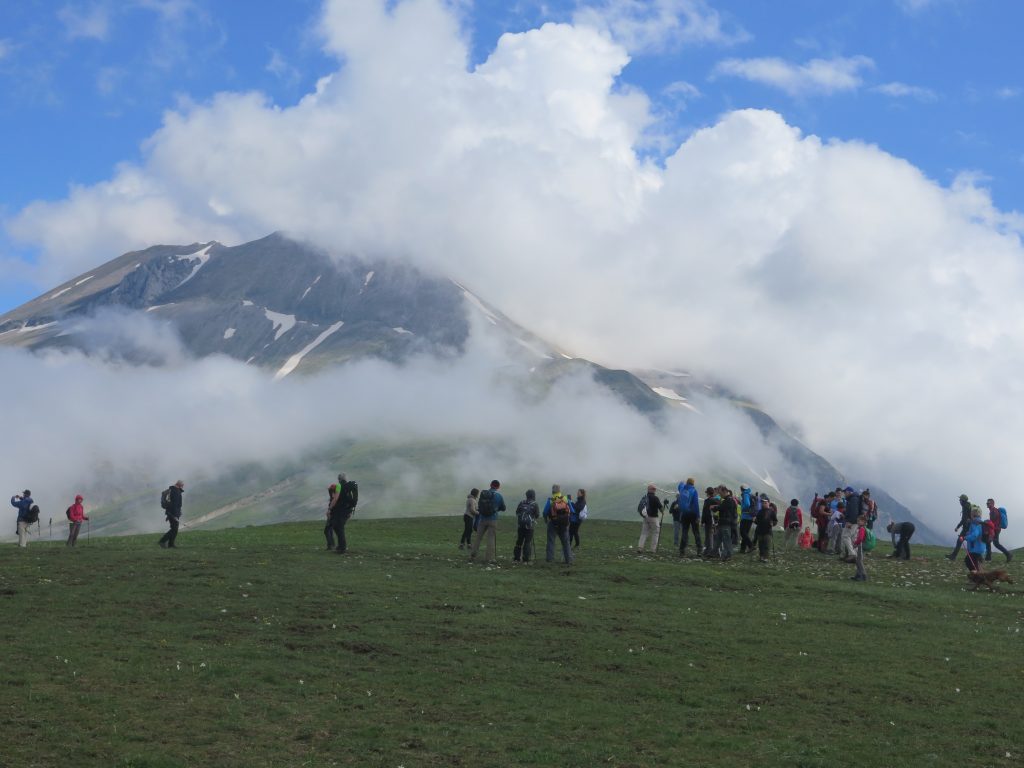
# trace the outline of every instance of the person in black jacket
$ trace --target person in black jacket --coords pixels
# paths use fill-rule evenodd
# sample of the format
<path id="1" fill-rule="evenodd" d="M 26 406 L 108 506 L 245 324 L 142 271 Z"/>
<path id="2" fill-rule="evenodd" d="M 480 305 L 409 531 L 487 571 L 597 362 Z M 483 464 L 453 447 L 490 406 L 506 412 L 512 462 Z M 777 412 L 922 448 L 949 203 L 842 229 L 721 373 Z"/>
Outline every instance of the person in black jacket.
<path id="1" fill-rule="evenodd" d="M 957 525 L 954 527 L 954 531 L 960 531 L 954 549 L 951 554 L 947 555 L 947 559 L 955 560 L 962 545 L 965 537 L 971 526 L 972 520 L 972 513 L 971 506 L 967 494 L 961 494 L 959 500 L 961 507 L 961 518 Z"/>
<path id="2" fill-rule="evenodd" d="M 702 554 L 707 557 L 719 554 L 715 550 L 714 533 L 719 506 L 721 499 L 716 490 L 709 486 L 706 490 L 705 499 L 703 503 L 701 517 L 701 524 L 704 530 L 705 536 L 705 547 Z"/>
<path id="3" fill-rule="evenodd" d="M 356 481 L 348 481 L 345 473 L 340 473 L 338 477 L 337 492 L 330 505 L 330 517 L 337 542 L 335 551 L 339 554 L 344 554 L 347 550 L 347 541 L 345 531 L 345 527 L 348 520 L 354 513 L 358 500 L 358 487 Z"/>
<path id="4" fill-rule="evenodd" d="M 656 496 L 656 487 L 652 484 L 648 486 L 646 495 L 642 500 L 638 510 L 643 520 L 641 532 L 637 549 L 638 554 L 643 553 L 645 545 L 649 540 L 650 554 L 655 554 L 657 550 L 660 534 L 661 517 L 663 509 L 662 501 Z"/>
<path id="5" fill-rule="evenodd" d="M 768 562 L 769 547 L 772 543 L 774 528 L 778 523 L 776 506 L 763 496 L 761 507 L 756 514 L 754 519 L 755 529 L 755 537 L 758 545 L 759 557 L 762 562 Z"/>
<path id="6" fill-rule="evenodd" d="M 169 487 L 164 493 L 167 499 L 167 506 L 165 510 L 166 518 L 170 528 L 161 538 L 158 543 L 161 548 L 176 548 L 175 542 L 178 532 L 182 510 L 182 496 L 185 483 L 179 479 L 175 484 Z"/>
<path id="7" fill-rule="evenodd" d="M 892 522 L 887 525 L 887 530 L 892 535 L 895 551 L 887 557 L 894 558 L 910 559 L 910 547 L 909 542 L 915 531 L 915 527 L 913 523 L 909 522 Z M 900 537 L 897 542 L 896 536 Z"/>

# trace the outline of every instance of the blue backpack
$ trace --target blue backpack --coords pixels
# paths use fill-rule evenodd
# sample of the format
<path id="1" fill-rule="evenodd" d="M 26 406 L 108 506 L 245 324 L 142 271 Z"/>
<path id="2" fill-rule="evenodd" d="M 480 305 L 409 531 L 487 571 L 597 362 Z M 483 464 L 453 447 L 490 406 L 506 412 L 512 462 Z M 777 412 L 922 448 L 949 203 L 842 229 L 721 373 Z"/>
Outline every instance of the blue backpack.
<path id="1" fill-rule="evenodd" d="M 998 508 L 1000 519 L 1000 528 L 1005 530 L 1008 526 L 1008 518 L 1006 509 L 1003 507 Z"/>

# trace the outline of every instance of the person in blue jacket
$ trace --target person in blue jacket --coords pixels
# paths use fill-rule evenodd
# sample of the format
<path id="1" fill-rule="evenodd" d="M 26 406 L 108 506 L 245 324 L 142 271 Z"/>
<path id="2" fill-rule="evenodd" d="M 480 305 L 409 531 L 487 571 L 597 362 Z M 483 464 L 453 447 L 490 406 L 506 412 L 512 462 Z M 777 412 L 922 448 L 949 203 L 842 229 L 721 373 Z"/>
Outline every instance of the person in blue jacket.
<path id="1" fill-rule="evenodd" d="M 966 554 L 963 562 L 969 571 L 980 571 L 980 564 L 986 550 L 985 543 L 982 538 L 981 509 L 976 505 L 972 505 L 971 520 L 967 534 L 961 537 L 961 542 L 966 544 Z"/>
<path id="2" fill-rule="evenodd" d="M 18 509 L 16 528 L 18 537 L 18 547 L 27 547 L 27 538 L 28 530 L 31 524 L 29 521 L 30 511 L 35 502 L 31 496 L 31 491 L 26 489 L 22 494 L 12 496 L 11 501 L 11 505 Z"/>
<path id="3" fill-rule="evenodd" d="M 492 480 L 489 488 L 481 492 L 477 502 L 478 522 L 469 557 L 470 561 L 475 561 L 482 540 L 486 542 L 485 558 L 488 563 L 496 563 L 496 541 L 497 521 L 499 512 L 506 510 L 505 502 L 499 490 L 501 483 L 497 480 Z"/>
<path id="4" fill-rule="evenodd" d="M 750 531 L 760 507 L 760 499 L 751 489 L 745 486 L 741 486 L 740 515 L 739 531 L 740 539 L 740 553 L 754 552 L 754 542 L 750 535 Z"/>
<path id="5" fill-rule="evenodd" d="M 687 547 L 691 529 L 694 535 L 697 554 L 701 553 L 702 545 L 699 527 L 701 512 L 698 492 L 693 478 L 688 478 L 685 482 L 678 485 L 680 519 L 682 527 L 682 533 L 679 546 L 679 555 L 683 556 Z"/>

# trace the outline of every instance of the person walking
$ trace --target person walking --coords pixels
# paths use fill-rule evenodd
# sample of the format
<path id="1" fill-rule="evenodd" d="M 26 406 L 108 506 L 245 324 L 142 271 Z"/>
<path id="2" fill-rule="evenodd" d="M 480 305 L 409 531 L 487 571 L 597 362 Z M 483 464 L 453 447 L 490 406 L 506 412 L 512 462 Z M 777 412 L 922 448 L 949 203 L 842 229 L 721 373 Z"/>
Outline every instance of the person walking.
<path id="1" fill-rule="evenodd" d="M 650 483 L 647 488 L 647 493 L 642 499 L 638 508 L 638 512 L 642 518 L 642 526 L 637 551 L 641 555 L 648 540 L 651 554 L 656 554 L 660 533 L 660 527 L 663 504 L 656 494 L 656 486 Z"/>
<path id="2" fill-rule="evenodd" d="M 799 500 L 794 498 L 787 509 L 784 516 L 784 526 L 785 532 L 783 550 L 788 551 L 792 542 L 799 538 L 801 529 L 803 526 L 803 513 L 799 506 Z"/>
<path id="3" fill-rule="evenodd" d="M 701 514 L 701 509 L 699 501 L 699 495 L 693 478 L 688 478 L 685 483 L 678 484 L 678 493 L 680 518 L 682 533 L 679 543 L 679 555 L 684 557 L 691 531 L 694 535 L 696 551 L 699 556 L 702 546 L 699 525 Z"/>
<path id="4" fill-rule="evenodd" d="M 958 554 L 972 523 L 972 506 L 966 494 L 962 494 L 958 497 L 961 508 L 961 518 L 953 530 L 959 532 L 953 551 L 947 557 L 948 559 L 955 560 Z"/>
<path id="5" fill-rule="evenodd" d="M 353 514 L 358 503 L 358 486 L 356 482 L 348 480 L 346 473 L 340 473 L 338 476 L 337 491 L 331 503 L 331 522 L 337 542 L 335 552 L 344 555 L 347 551 L 346 524 Z"/>
<path id="6" fill-rule="evenodd" d="M 161 505 L 165 512 L 166 519 L 169 525 L 169 529 L 161 538 L 158 543 L 161 548 L 176 548 L 175 542 L 178 532 L 182 510 L 184 484 L 183 480 L 179 480 L 162 493 L 161 500 Z"/>
<path id="7" fill-rule="evenodd" d="M 12 496 L 10 504 L 18 510 L 16 521 L 16 528 L 18 539 L 18 546 L 22 548 L 27 547 L 27 540 L 29 529 L 32 523 L 32 515 L 31 511 L 34 503 L 30 490 L 26 489 L 22 493 Z"/>
<path id="8" fill-rule="evenodd" d="M 513 561 L 528 563 L 532 561 L 534 548 L 533 541 L 536 520 L 540 517 L 540 512 L 533 489 L 528 489 L 525 494 L 525 498 L 519 502 L 516 512 L 517 524 L 517 537 L 514 548 Z"/>
<path id="9" fill-rule="evenodd" d="M 579 531 L 583 522 L 587 519 L 589 512 L 587 505 L 586 493 L 585 489 L 579 488 L 577 494 L 575 501 L 571 504 L 572 510 L 570 514 L 569 527 L 569 540 L 574 550 L 579 548 L 580 542 Z"/>
<path id="10" fill-rule="evenodd" d="M 506 510 L 505 502 L 499 490 L 501 483 L 497 480 L 492 480 L 489 488 L 480 493 L 477 505 L 478 517 L 477 529 L 473 541 L 469 556 L 470 562 L 475 561 L 481 542 L 486 540 L 485 558 L 488 563 L 496 563 L 496 540 L 497 522 L 499 513 Z"/>
<path id="11" fill-rule="evenodd" d="M 1012 553 L 1001 545 L 999 538 L 1000 533 L 1007 521 L 1007 514 L 1005 508 L 996 507 L 994 500 L 990 498 L 987 501 L 987 507 L 993 531 L 991 539 L 986 545 L 986 552 L 985 561 L 991 561 L 991 551 L 993 546 L 1002 552 L 1006 558 L 1008 564 L 1012 559 Z"/>
<path id="12" fill-rule="evenodd" d="M 543 512 L 543 517 L 546 522 L 547 529 L 546 552 L 546 562 L 554 562 L 555 541 L 556 537 L 561 543 L 565 564 L 572 564 L 572 554 L 569 539 L 569 521 L 573 512 L 573 505 L 569 497 L 562 493 L 558 484 L 553 484 L 551 491 L 551 496 L 547 499 Z"/>
<path id="13" fill-rule="evenodd" d="M 84 508 L 82 503 L 85 499 L 80 495 L 76 495 L 74 504 L 67 509 L 67 517 L 69 521 L 69 535 L 65 546 L 75 547 L 80 530 L 83 521 L 89 520 L 89 517 L 84 514 Z"/>
<path id="14" fill-rule="evenodd" d="M 915 531 L 915 525 L 910 522 L 898 522 L 892 521 L 887 526 L 887 531 L 891 534 L 894 546 L 894 552 L 887 557 L 908 560 L 911 558 L 910 544 L 909 542 Z"/>
<path id="15" fill-rule="evenodd" d="M 463 530 L 459 545 L 459 550 L 471 546 L 472 535 L 477 514 L 477 502 L 480 491 L 476 488 L 472 488 L 466 499 L 463 517 Z"/>
<path id="16" fill-rule="evenodd" d="M 970 526 L 965 535 L 960 537 L 960 544 L 966 545 L 966 554 L 963 562 L 966 568 L 972 572 L 981 570 L 981 561 L 985 553 L 985 546 L 982 536 L 981 509 L 976 505 L 972 505 L 972 516 Z"/>

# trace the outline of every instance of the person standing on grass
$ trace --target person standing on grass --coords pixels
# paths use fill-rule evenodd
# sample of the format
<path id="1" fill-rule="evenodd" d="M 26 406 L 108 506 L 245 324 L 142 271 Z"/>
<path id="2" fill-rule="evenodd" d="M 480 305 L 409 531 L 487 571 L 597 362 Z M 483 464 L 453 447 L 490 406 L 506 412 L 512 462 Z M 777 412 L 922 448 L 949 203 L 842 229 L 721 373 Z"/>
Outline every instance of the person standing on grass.
<path id="1" fill-rule="evenodd" d="M 332 505 L 337 493 L 337 484 L 333 483 L 327 487 L 329 499 L 325 514 L 325 521 L 324 534 L 326 539 L 327 547 L 329 551 L 334 549 L 334 527 L 331 513 L 332 511 Z"/>
<path id="2" fill-rule="evenodd" d="M 516 509 L 517 527 L 517 537 L 514 548 L 513 561 L 530 563 L 533 559 L 535 522 L 540 516 L 540 511 L 533 488 L 526 491 L 524 500 L 520 501 Z"/>
<path id="3" fill-rule="evenodd" d="M 736 538 L 737 518 L 738 511 L 736 501 L 731 490 L 727 488 L 723 490 L 724 496 L 719 505 L 717 542 L 722 561 L 726 561 L 732 558 L 734 542 Z"/>
<path id="4" fill-rule="evenodd" d="M 830 515 L 828 529 L 828 551 L 832 554 L 838 555 L 840 550 L 840 541 L 844 525 L 845 503 L 840 500 Z"/>
<path id="5" fill-rule="evenodd" d="M 18 538 L 18 546 L 23 548 L 27 546 L 27 539 L 29 527 L 31 526 L 31 510 L 34 505 L 30 490 L 26 489 L 19 495 L 12 496 L 11 501 L 11 505 L 18 509 L 16 527 Z"/>
<path id="6" fill-rule="evenodd" d="M 711 487 L 707 487 L 705 494 L 705 499 L 702 506 L 701 521 L 705 536 L 705 547 L 702 554 L 706 557 L 717 556 L 718 552 L 714 549 L 714 538 L 718 508 L 721 501 L 721 497 L 717 491 Z"/>
<path id="7" fill-rule="evenodd" d="M 915 527 L 913 523 L 909 522 L 898 522 L 892 521 L 887 526 L 887 531 L 891 534 L 894 546 L 894 552 L 887 557 L 893 558 L 901 558 L 908 561 L 911 557 L 909 542 L 915 531 Z"/>
<path id="8" fill-rule="evenodd" d="M 472 488 L 466 499 L 463 517 L 463 530 L 459 545 L 459 550 L 471 546 L 472 536 L 474 525 L 477 515 L 477 502 L 480 491 L 476 488 Z"/>
<path id="9" fill-rule="evenodd" d="M 778 524 L 776 508 L 769 501 L 766 496 L 762 495 L 760 507 L 757 512 L 754 521 L 754 531 L 761 562 L 768 562 L 769 548 L 773 542 L 774 528 Z"/>
<path id="10" fill-rule="evenodd" d="M 489 488 L 480 493 L 477 505 L 478 518 L 477 527 L 469 557 L 471 562 L 475 561 L 481 542 L 486 540 L 485 558 L 488 563 L 496 563 L 496 540 L 497 522 L 499 513 L 506 510 L 505 502 L 499 490 L 501 483 L 497 480 L 492 480 Z"/>
<path id="11" fill-rule="evenodd" d="M 784 527 L 785 531 L 784 544 L 784 551 L 788 551 L 790 544 L 800 536 L 800 531 L 803 526 L 803 514 L 800 508 L 798 499 L 793 498 L 787 509 L 784 518 Z"/>
<path id="12" fill-rule="evenodd" d="M 585 489 L 578 489 L 576 500 L 571 505 L 571 509 L 569 527 L 569 540 L 574 550 L 579 548 L 580 544 L 579 530 L 583 522 L 587 519 L 589 512 L 587 506 L 586 493 Z"/>
<path id="13" fill-rule="evenodd" d="M 569 541 L 569 522 L 574 509 L 571 499 L 560 491 L 560 485 L 554 483 L 551 490 L 551 495 L 546 501 L 543 513 L 547 529 L 546 552 L 546 562 L 554 562 L 554 555 L 555 539 L 557 538 L 561 543 L 565 565 L 572 563 L 572 554 Z"/>
<path id="14" fill-rule="evenodd" d="M 749 534 L 759 507 L 760 498 L 748 487 L 740 485 L 741 498 L 739 531 L 740 541 L 740 553 L 753 552 L 754 548 L 754 543 Z"/>
<path id="15" fill-rule="evenodd" d="M 175 542 L 178 532 L 182 510 L 184 483 L 181 479 L 162 493 L 161 505 L 164 509 L 169 528 L 167 532 L 162 536 L 158 543 L 161 548 L 176 548 Z"/>
<path id="16" fill-rule="evenodd" d="M 671 503 L 668 510 L 673 522 L 673 546 L 678 547 L 682 529 L 681 512 L 681 506 L 679 493 L 677 493 L 675 498 Z"/>
<path id="17" fill-rule="evenodd" d="M 74 504 L 67 509 L 67 517 L 69 521 L 69 536 L 65 546 L 75 547 L 78 538 L 82 522 L 90 519 L 84 513 L 84 509 L 82 503 L 85 499 L 80 495 L 76 495 Z"/>
<path id="18" fill-rule="evenodd" d="M 857 529 L 853 539 L 853 543 L 855 550 L 856 573 L 851 579 L 855 581 L 867 581 L 866 571 L 864 567 L 863 552 L 863 547 L 867 531 L 866 527 L 867 521 L 867 516 L 863 514 L 857 520 Z"/>
<path id="19" fill-rule="evenodd" d="M 339 554 L 345 554 L 347 550 L 346 525 L 348 521 L 353 515 L 358 503 L 358 486 L 356 482 L 348 480 L 345 473 L 338 474 L 337 492 L 331 503 L 331 519 L 334 532 L 337 542 L 335 552 Z"/>
<path id="20" fill-rule="evenodd" d="M 687 547 L 691 530 L 694 536 L 696 551 L 700 554 L 702 547 L 699 525 L 701 513 L 698 491 L 695 487 L 695 482 L 694 478 L 688 478 L 685 483 L 680 483 L 678 487 L 678 495 L 680 510 L 680 518 L 682 529 L 682 534 L 679 543 L 679 555 L 683 556 Z"/>
<path id="21" fill-rule="evenodd" d="M 987 543 L 985 561 L 991 561 L 991 549 L 994 546 L 1002 552 L 1006 558 L 1008 564 L 1012 558 L 1012 553 L 1002 546 L 999 541 L 999 536 L 1006 518 L 1006 512 L 1005 508 L 997 508 L 993 499 L 987 499 L 987 507 L 993 530 L 991 541 Z"/>
<path id="22" fill-rule="evenodd" d="M 637 551 L 641 555 L 648 540 L 651 554 L 656 554 L 660 533 L 660 527 L 663 504 L 656 494 L 656 485 L 648 484 L 646 495 L 642 499 L 638 508 L 638 512 L 642 518 L 642 526 Z"/>
<path id="23" fill-rule="evenodd" d="M 965 567 L 971 572 L 981 570 L 981 561 L 985 553 L 985 546 L 982 536 L 981 511 L 976 505 L 972 505 L 972 516 L 970 526 L 965 536 L 961 536 L 958 544 L 966 544 L 966 552 L 964 560 Z"/>

